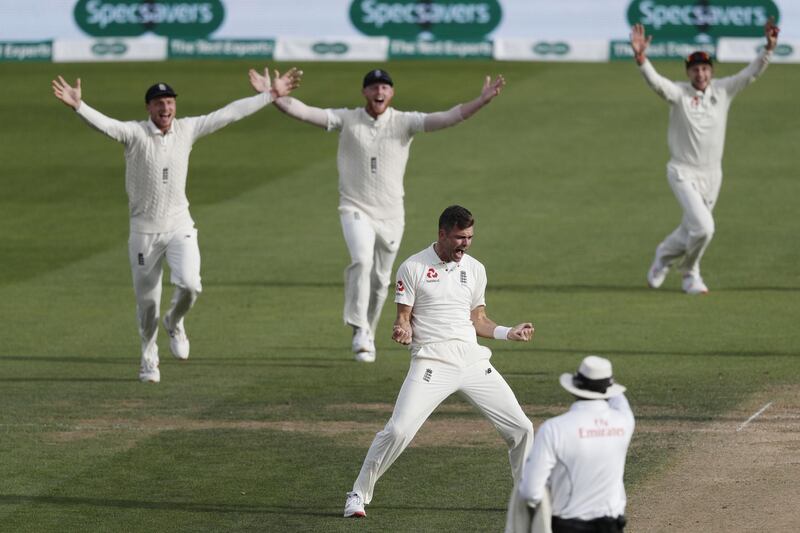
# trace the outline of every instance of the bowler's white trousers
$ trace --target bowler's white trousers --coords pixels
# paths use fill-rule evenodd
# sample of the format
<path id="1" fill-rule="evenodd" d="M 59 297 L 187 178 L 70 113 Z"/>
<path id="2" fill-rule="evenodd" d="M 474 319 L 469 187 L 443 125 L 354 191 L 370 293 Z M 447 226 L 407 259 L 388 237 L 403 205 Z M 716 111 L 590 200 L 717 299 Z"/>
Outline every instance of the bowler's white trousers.
<path id="1" fill-rule="evenodd" d="M 366 504 L 372 500 L 375 483 L 399 456 L 411 441 L 421 426 L 440 403 L 457 391 L 490 420 L 506 443 L 514 482 L 519 480 L 528 454 L 532 446 L 534 435 L 532 424 L 523 411 L 509 385 L 486 358 L 464 366 L 433 359 L 413 358 L 409 371 L 398 395 L 392 416 L 382 431 L 377 433 L 368 451 L 352 491 L 360 494 Z M 440 344 L 456 346 L 468 344 L 457 341 Z"/>
<path id="2" fill-rule="evenodd" d="M 382 308 L 386 300 L 391 279 L 391 270 L 399 249 L 404 229 L 403 217 L 383 220 L 374 220 L 356 208 L 342 206 L 339 210 L 343 234 L 351 257 L 351 263 L 345 270 L 345 299 L 343 315 L 345 323 L 356 327 L 369 329 L 373 337 L 378 325 Z"/>
<path id="3" fill-rule="evenodd" d="M 656 250 L 656 257 L 661 267 L 668 266 L 678 259 L 682 257 L 679 268 L 684 275 L 700 276 L 700 261 L 714 234 L 715 226 L 712 211 L 719 194 L 722 178 L 721 169 L 704 169 L 669 163 L 667 170 L 667 178 L 675 196 L 683 211 L 682 221 L 679 226 L 660 243 Z"/>
<path id="4" fill-rule="evenodd" d="M 202 289 L 200 274 L 200 257 L 197 234 L 195 227 L 188 227 L 181 230 L 165 233 L 152 234 L 131 232 L 129 239 L 129 257 L 137 306 L 137 315 L 142 346 L 142 357 L 147 358 L 154 362 L 158 362 L 158 351 L 156 343 L 159 321 L 159 312 L 162 286 L 163 260 L 166 259 L 171 272 L 171 282 L 175 287 L 168 313 L 173 324 L 182 323 L 183 318 L 192 306 Z"/>

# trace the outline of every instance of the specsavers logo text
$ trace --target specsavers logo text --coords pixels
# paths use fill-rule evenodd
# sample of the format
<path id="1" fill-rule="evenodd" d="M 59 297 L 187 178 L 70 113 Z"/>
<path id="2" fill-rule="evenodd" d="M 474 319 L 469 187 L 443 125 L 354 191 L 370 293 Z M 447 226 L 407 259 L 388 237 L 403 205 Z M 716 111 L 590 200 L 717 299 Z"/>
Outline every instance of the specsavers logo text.
<path id="1" fill-rule="evenodd" d="M 502 11 L 498 0 L 429 0 L 425 1 L 403 0 L 354 0 L 350 8 L 351 21 L 358 30 L 368 36 L 385 36 L 401 39 L 414 39 L 418 37 L 431 37 L 439 39 L 468 40 L 480 40 L 498 26 L 502 16 Z"/>
<path id="2" fill-rule="evenodd" d="M 89 35 L 99 37 L 134 37 L 150 32 L 160 36 L 187 38 L 204 38 L 220 27 L 224 18 L 224 7 L 220 0 L 79 0 L 74 9 L 74 15 L 77 25 Z"/>
<path id="3" fill-rule="evenodd" d="M 757 37 L 763 35 L 763 26 L 771 16 L 779 20 L 779 10 L 773 0 L 635 0 L 628 7 L 628 21 L 630 25 L 642 23 L 656 39 L 690 39 L 702 34 L 712 37 Z"/>

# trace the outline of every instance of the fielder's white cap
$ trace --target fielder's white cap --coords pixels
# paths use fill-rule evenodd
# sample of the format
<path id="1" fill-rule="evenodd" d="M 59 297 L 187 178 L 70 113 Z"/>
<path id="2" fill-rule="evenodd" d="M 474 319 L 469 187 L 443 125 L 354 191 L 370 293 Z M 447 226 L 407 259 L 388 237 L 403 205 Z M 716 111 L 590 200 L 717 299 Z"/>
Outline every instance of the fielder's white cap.
<path id="1" fill-rule="evenodd" d="M 607 359 L 594 355 L 590 355 L 584 358 L 575 374 L 563 373 L 560 378 L 560 383 L 562 387 L 575 396 L 586 399 L 605 399 L 622 394 L 627 388 L 614 382 L 611 362 Z"/>

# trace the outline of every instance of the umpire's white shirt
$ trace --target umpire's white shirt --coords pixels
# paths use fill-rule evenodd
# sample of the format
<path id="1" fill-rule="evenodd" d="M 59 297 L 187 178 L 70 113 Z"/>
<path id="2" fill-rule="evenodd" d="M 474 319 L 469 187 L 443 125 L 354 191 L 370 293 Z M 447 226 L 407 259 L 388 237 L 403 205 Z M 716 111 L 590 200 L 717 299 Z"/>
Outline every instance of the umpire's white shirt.
<path id="1" fill-rule="evenodd" d="M 491 352 L 488 348 L 478 345 L 476 332 L 471 319 L 471 311 L 479 306 L 485 305 L 485 291 L 487 280 L 484 265 L 465 253 L 459 263 L 442 261 L 431 246 L 409 258 L 398 268 L 394 302 L 412 307 L 412 334 L 411 353 L 414 357 L 444 360 L 451 363 L 468 364 L 476 360 L 490 358 Z M 465 360 L 462 356 L 458 361 L 450 360 L 453 352 L 445 345 L 452 340 L 474 346 Z"/>
<path id="2" fill-rule="evenodd" d="M 699 91 L 688 82 L 673 82 L 658 74 L 648 59 L 640 66 L 640 70 L 649 86 L 670 104 L 668 143 L 671 157 L 670 163 L 676 165 L 685 165 L 715 170 L 720 169 L 723 153 L 728 109 L 735 95 L 762 74 L 768 65 L 771 52 L 765 51 L 745 68 L 733 76 L 716 79 L 712 79 L 706 91 Z"/>
<path id="3" fill-rule="evenodd" d="M 425 113 L 403 112 L 390 108 L 374 119 L 363 108 L 353 109 L 325 109 L 328 116 L 328 131 L 341 131 L 337 156 L 339 179 L 340 207 L 348 207 L 360 210 L 373 219 L 404 218 L 403 198 L 404 194 L 403 180 L 411 143 L 415 134 L 424 130 Z"/>
<path id="4" fill-rule="evenodd" d="M 521 499 L 535 503 L 541 501 L 548 485 L 550 489 L 553 516 L 586 520 L 607 516 L 614 517 L 624 514 L 626 501 L 623 479 L 627 451 L 634 429 L 634 418 L 628 402 L 623 394 L 607 400 L 583 400 L 575 402 L 567 413 L 544 422 L 537 432 L 533 447 L 525 466 L 519 488 Z"/>
<path id="5" fill-rule="evenodd" d="M 259 110 L 271 101 L 269 93 L 261 93 L 255 96 L 238 100 L 207 115 L 174 119 L 168 132 L 163 134 L 150 119 L 146 121 L 119 121 L 106 116 L 82 102 L 76 112 L 91 126 L 124 145 L 126 165 L 125 181 L 129 204 L 131 231 L 139 233 L 165 233 L 188 227 L 192 227 L 194 223 L 189 212 L 189 203 L 185 192 L 189 158 L 193 143 L 198 139 Z"/>

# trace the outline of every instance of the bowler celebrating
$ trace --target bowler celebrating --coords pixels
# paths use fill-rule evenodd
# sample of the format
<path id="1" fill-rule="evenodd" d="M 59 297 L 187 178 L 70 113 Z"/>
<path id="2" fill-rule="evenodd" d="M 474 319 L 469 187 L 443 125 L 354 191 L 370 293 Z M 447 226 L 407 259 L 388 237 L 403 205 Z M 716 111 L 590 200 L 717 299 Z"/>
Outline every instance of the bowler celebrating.
<path id="1" fill-rule="evenodd" d="M 401 112 L 390 107 L 394 94 L 393 80 L 385 70 L 375 69 L 365 75 L 362 86 L 365 107 L 356 109 L 322 109 L 308 106 L 294 98 L 280 98 L 274 102 L 277 108 L 290 116 L 330 131 L 340 131 L 337 161 L 339 177 L 339 216 L 352 263 L 345 269 L 345 284 L 344 323 L 353 327 L 352 350 L 357 361 L 372 363 L 375 359 L 374 335 L 388 291 L 392 267 L 399 248 L 404 229 L 403 180 L 411 143 L 416 133 L 434 131 L 454 125 L 470 117 L 499 94 L 505 83 L 502 75 L 493 81 L 487 77 L 479 97 L 469 102 L 458 105 L 447 111 L 428 114 L 416 112 Z"/>
<path id="2" fill-rule="evenodd" d="M 178 360 L 187 360 L 190 346 L 184 325 L 184 318 L 201 291 L 200 258 L 196 229 L 188 208 L 186 189 L 189 155 L 196 140 L 258 111 L 276 98 L 287 95 L 299 84 L 300 75 L 294 68 L 271 84 L 267 69 L 262 76 L 253 70 L 249 72 L 250 82 L 259 95 L 238 100 L 208 115 L 176 119 L 176 93 L 167 83 L 157 83 L 146 90 L 145 99 L 149 120 L 123 122 L 107 117 L 83 102 L 80 78 L 73 87 L 60 76 L 52 82 L 53 94 L 66 105 L 74 109 L 89 125 L 124 145 L 126 166 L 125 181 L 130 213 L 129 257 L 137 303 L 137 314 L 141 339 L 141 360 L 139 379 L 143 382 L 159 383 L 160 377 L 157 337 L 162 280 L 162 264 L 165 257 L 171 271 L 171 280 L 175 287 L 170 308 L 162 321 L 170 339 L 170 349 Z"/>
<path id="3" fill-rule="evenodd" d="M 761 75 L 768 66 L 772 51 L 776 47 L 779 30 L 770 19 L 765 26 L 766 46 L 754 61 L 736 75 L 714 80 L 712 58 L 706 52 L 698 51 L 688 56 L 685 63 L 689 82 L 673 82 L 659 75 L 646 57 L 646 51 L 653 37 L 645 37 L 645 28 L 639 23 L 632 28 L 631 43 L 637 64 L 648 85 L 670 104 L 668 142 L 671 157 L 667 165 L 667 179 L 683 211 L 681 224 L 657 246 L 653 262 L 647 274 L 648 285 L 653 288 L 660 287 L 673 263 L 682 258 L 679 268 L 683 276 L 682 287 L 687 294 L 704 294 L 709 291 L 700 273 L 700 261 L 714 234 L 715 226 L 712 211 L 716 203 L 722 180 L 722 159 L 728 110 L 734 96 Z"/>
<path id="4" fill-rule="evenodd" d="M 384 429 L 375 436 L 351 491 L 347 494 L 344 517 L 365 517 L 364 506 L 371 501 L 375 483 L 399 456 L 437 406 L 452 394 L 458 392 L 490 420 L 506 443 L 514 479 L 519 481 L 527 454 L 533 441 L 533 428 L 510 387 L 489 361 L 491 350 L 477 343 L 477 337 L 528 342 L 535 332 L 532 323 L 522 323 L 512 327 L 497 326 L 486 314 L 484 296 L 487 280 L 484 266 L 467 254 L 474 234 L 474 218 L 468 210 L 459 206 L 450 206 L 442 213 L 439 220 L 438 240 L 429 247 L 407 259 L 398 270 L 395 295 L 397 311 L 392 337 L 396 342 L 410 346 L 412 358 L 409 371 L 398 395 L 392 415 Z"/>

